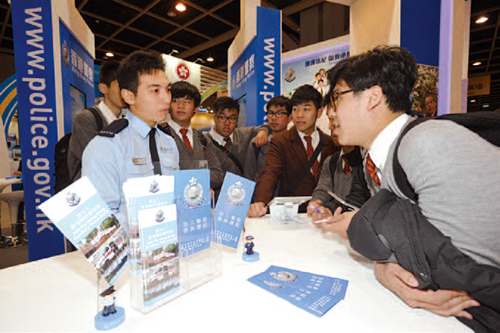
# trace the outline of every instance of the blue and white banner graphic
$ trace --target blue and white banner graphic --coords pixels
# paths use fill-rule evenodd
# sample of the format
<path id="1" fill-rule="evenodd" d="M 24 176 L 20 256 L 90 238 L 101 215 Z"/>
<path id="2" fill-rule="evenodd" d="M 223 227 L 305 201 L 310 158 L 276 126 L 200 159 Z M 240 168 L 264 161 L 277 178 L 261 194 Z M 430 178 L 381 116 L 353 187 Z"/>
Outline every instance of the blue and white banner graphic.
<path id="1" fill-rule="evenodd" d="M 54 65 L 52 17 L 50 0 L 17 0 L 11 2 L 17 84 L 23 170 L 26 219 L 27 223 L 29 254 L 30 260 L 35 260 L 59 254 L 64 253 L 64 239 L 62 234 L 48 219 L 38 206 L 53 195 L 54 175 L 54 147 L 58 140 L 57 131 L 56 99 Z"/>

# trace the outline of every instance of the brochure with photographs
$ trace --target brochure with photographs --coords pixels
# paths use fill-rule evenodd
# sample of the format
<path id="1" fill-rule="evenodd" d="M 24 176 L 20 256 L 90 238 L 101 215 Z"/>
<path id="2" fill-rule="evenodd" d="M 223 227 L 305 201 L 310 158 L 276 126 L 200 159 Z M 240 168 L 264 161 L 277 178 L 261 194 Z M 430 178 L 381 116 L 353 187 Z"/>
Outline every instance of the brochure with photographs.
<path id="1" fill-rule="evenodd" d="M 174 200 L 174 176 L 155 176 L 131 179 L 124 183 L 123 189 L 126 197 L 130 232 L 130 252 L 131 298 L 132 306 L 141 311 L 146 312 L 164 303 L 168 296 L 180 291 L 179 250 L 179 243 L 176 206 Z"/>
<path id="2" fill-rule="evenodd" d="M 52 222 L 64 235 L 94 266 L 111 286 L 125 269 L 127 265 L 127 237 L 126 233 L 100 195 L 87 177 L 83 177 L 40 205 L 40 208 Z"/>

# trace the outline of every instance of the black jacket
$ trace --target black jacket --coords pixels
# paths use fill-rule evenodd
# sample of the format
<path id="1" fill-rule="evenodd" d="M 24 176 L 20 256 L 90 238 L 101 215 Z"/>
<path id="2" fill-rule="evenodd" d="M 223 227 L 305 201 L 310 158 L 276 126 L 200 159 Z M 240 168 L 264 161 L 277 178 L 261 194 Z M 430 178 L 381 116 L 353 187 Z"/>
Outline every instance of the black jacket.
<path id="1" fill-rule="evenodd" d="M 465 309 L 472 315 L 474 319 L 457 318 L 476 332 L 500 332 L 500 268 L 479 264 L 458 249 L 451 243 L 451 239 L 445 236 L 425 218 L 417 205 L 413 204 L 408 200 L 399 198 L 390 191 L 383 189 L 365 203 L 361 209 L 353 218 L 347 231 L 351 246 L 358 252 L 369 259 L 376 261 L 390 261 L 394 258 L 405 269 L 414 274 L 419 282 L 419 289 L 450 289 L 466 291 L 473 298 L 479 302 L 481 306 Z"/>

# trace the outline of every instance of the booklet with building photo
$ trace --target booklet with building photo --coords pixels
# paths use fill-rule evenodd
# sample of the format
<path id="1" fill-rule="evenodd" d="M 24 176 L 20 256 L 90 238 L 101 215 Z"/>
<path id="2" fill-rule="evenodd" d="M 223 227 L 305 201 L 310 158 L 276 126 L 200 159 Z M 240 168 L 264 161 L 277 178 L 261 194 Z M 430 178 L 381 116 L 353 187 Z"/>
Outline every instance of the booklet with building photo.
<path id="1" fill-rule="evenodd" d="M 87 177 L 83 177 L 40 205 L 40 208 L 51 221 L 78 250 L 84 254 L 110 285 L 114 283 L 127 266 L 127 236 L 125 231 L 90 181 Z"/>
<path id="2" fill-rule="evenodd" d="M 131 179 L 124 183 L 123 189 L 126 197 L 130 237 L 130 248 L 131 300 L 132 306 L 142 312 L 147 312 L 162 304 L 172 295 L 180 290 L 179 251 L 179 241 L 177 221 L 177 211 L 174 199 L 174 176 L 155 176 Z"/>

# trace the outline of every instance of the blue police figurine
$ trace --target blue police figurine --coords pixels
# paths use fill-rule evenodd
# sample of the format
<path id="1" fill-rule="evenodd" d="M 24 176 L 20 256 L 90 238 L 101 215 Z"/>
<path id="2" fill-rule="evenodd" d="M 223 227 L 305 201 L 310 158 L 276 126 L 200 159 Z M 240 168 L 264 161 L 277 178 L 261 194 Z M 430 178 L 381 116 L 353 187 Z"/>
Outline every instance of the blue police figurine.
<path id="1" fill-rule="evenodd" d="M 242 253 L 242 259 L 245 261 L 249 262 L 253 262 L 257 261 L 261 258 L 260 257 L 259 253 L 253 250 L 254 246 L 253 242 L 254 238 L 253 236 L 246 236 L 245 239 L 246 241 L 245 246 L 246 252 Z"/>
<path id="2" fill-rule="evenodd" d="M 95 325 L 96 329 L 101 330 L 108 330 L 116 327 L 120 325 L 124 322 L 125 318 L 125 313 L 123 308 L 115 306 L 115 299 L 114 292 L 115 294 L 114 286 L 111 286 L 100 294 L 101 300 L 101 305 L 103 305 L 103 309 L 95 317 Z"/>

